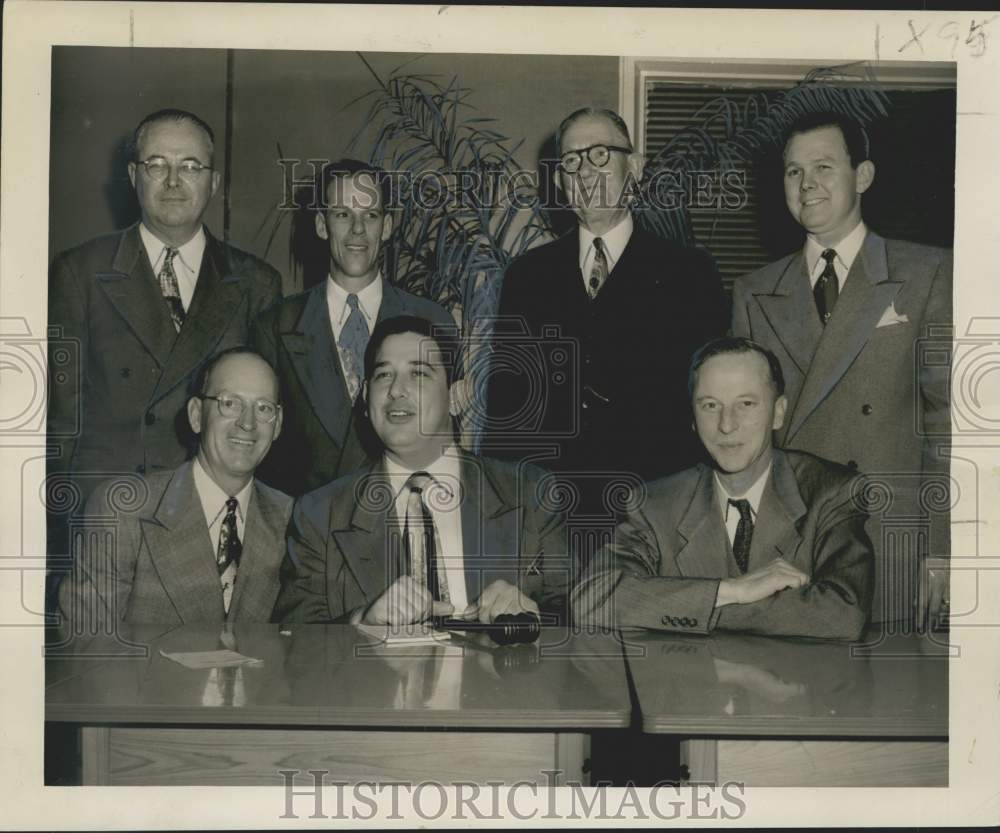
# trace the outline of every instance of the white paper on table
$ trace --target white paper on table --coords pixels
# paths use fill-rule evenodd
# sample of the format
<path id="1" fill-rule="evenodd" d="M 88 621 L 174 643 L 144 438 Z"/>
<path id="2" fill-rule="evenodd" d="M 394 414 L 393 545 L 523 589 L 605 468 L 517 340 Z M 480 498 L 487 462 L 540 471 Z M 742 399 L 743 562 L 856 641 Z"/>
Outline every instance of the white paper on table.
<path id="1" fill-rule="evenodd" d="M 356 624 L 357 629 L 366 635 L 374 638 L 387 645 L 404 645 L 437 644 L 450 641 L 450 636 L 448 632 L 439 630 L 426 623 L 416 623 L 405 625 L 378 625 Z"/>
<path id="2" fill-rule="evenodd" d="M 247 656 L 231 650 L 225 649 L 195 652 L 173 652 L 169 653 L 160 649 L 160 655 L 191 669 L 200 669 L 246 665 L 256 666 L 263 665 L 263 660 Z"/>

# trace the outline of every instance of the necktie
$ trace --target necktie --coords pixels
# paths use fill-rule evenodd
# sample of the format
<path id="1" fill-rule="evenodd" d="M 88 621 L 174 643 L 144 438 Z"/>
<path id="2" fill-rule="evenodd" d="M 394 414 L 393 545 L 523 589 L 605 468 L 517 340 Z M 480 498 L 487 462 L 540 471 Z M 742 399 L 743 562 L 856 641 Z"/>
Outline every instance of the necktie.
<path id="1" fill-rule="evenodd" d="M 729 504 L 738 510 L 740 516 L 733 545 L 733 553 L 740 571 L 745 574 L 748 568 L 753 531 L 753 523 L 750 502 L 745 499 L 734 500 L 730 499 Z"/>
<path id="2" fill-rule="evenodd" d="M 238 506 L 238 501 L 234 496 L 226 501 L 226 513 L 221 524 L 217 554 L 217 564 L 223 589 L 224 608 L 228 614 L 232 592 L 242 551 L 242 545 L 238 533 L 236 513 Z"/>
<path id="3" fill-rule="evenodd" d="M 353 402 L 360 388 L 363 369 L 363 358 L 369 337 L 368 325 L 359 306 L 358 296 L 351 292 L 346 299 L 350 312 L 341 331 L 338 346 L 349 394 Z"/>
<path id="4" fill-rule="evenodd" d="M 435 528 L 433 518 L 424 500 L 424 495 L 433 480 L 427 472 L 415 472 L 408 480 L 409 495 L 407 503 L 406 533 L 405 539 L 409 557 L 410 575 L 427 587 L 435 600 L 450 602 L 446 576 L 438 561 Z"/>
<path id="5" fill-rule="evenodd" d="M 608 265 L 602 238 L 598 237 L 594 239 L 595 256 L 592 268 L 588 283 L 588 293 L 591 299 L 595 298 L 606 280 L 608 276 Z"/>
<path id="6" fill-rule="evenodd" d="M 834 261 L 837 255 L 834 249 L 827 249 L 822 252 L 821 257 L 826 260 L 826 264 L 816 283 L 813 292 L 820 320 L 825 325 L 829 320 L 838 297 L 839 292 L 837 275 L 834 266 Z"/>
<path id="7" fill-rule="evenodd" d="M 179 254 L 178 249 L 167 246 L 158 278 L 162 295 L 167 305 L 175 330 L 179 331 L 185 319 L 185 311 L 181 299 L 178 282 L 173 265 L 174 258 Z"/>

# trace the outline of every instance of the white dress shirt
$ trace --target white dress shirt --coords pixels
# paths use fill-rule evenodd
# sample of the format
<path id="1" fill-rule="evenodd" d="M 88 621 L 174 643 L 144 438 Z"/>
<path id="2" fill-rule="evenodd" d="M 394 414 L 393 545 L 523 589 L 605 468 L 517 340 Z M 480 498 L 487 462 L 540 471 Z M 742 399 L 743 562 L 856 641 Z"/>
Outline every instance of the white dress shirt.
<path id="1" fill-rule="evenodd" d="M 620 258 L 632 235 L 634 226 L 631 213 L 627 211 L 624 219 L 617 225 L 601 236 L 607 263 L 609 276 Z M 589 287 L 589 279 L 593 266 L 596 250 L 592 242 L 597 236 L 580 224 L 579 229 L 579 261 L 585 287 Z"/>
<path id="2" fill-rule="evenodd" d="M 807 236 L 804 253 L 812 287 L 814 288 L 827 263 L 821 256 L 823 251 L 831 248 L 835 250 L 834 268 L 837 275 L 839 291 L 843 291 L 844 285 L 851 267 L 860 250 L 867 232 L 866 226 L 862 221 L 844 238 L 837 244 L 833 246 L 825 246 L 821 244 L 811 235 Z"/>
<path id="3" fill-rule="evenodd" d="M 759 506 L 766 483 L 771 471 L 771 464 L 750 487 L 742 495 L 730 495 L 716 472 L 715 476 L 716 494 L 723 516 L 731 546 L 734 544 L 738 525 L 740 520 L 740 513 L 736 508 L 729 504 L 729 500 L 736 500 L 745 499 L 749 501 L 751 510 L 751 518 L 755 524 Z"/>
<path id="4" fill-rule="evenodd" d="M 178 254 L 173 261 L 173 268 L 177 280 L 182 305 L 185 311 L 189 309 L 197 283 L 206 244 L 206 238 L 203 226 L 198 228 L 197 233 L 186 243 L 178 248 Z M 140 223 L 140 236 L 152 267 L 154 276 L 158 276 L 168 247 L 148 230 L 144 224 Z"/>
<path id="5" fill-rule="evenodd" d="M 326 294 L 331 326 L 335 341 L 339 342 L 340 335 L 350 313 L 350 308 L 347 302 L 349 292 L 334 281 L 332 277 L 328 276 L 326 287 Z M 380 272 L 375 279 L 363 289 L 356 293 L 359 301 L 359 308 L 364 316 L 370 333 L 376 323 L 383 295 L 383 284 Z"/>
<path id="6" fill-rule="evenodd" d="M 461 512 L 462 496 L 460 478 L 460 461 L 458 453 L 454 446 L 449 446 L 437 460 L 424 470 L 436 481 L 427 491 L 424 502 L 433 518 L 438 541 L 437 555 L 440 564 L 444 567 L 450 599 L 458 615 L 470 604 L 466 594 L 464 566 L 464 549 Z M 394 505 L 398 519 L 402 522 L 406 519 L 409 490 L 406 486 L 407 479 L 417 470 L 409 469 L 385 456 L 385 466 L 393 491 L 396 496 Z"/>

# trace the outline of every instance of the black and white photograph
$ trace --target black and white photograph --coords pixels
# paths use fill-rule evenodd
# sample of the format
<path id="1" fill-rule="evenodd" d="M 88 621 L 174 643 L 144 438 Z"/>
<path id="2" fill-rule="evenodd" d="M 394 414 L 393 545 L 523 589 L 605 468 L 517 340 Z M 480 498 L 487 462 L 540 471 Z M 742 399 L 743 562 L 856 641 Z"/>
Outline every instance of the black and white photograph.
<path id="1" fill-rule="evenodd" d="M 5 6 L 0 344 L 4 649 L 9 658 L 1 764 L 15 827 L 224 829 L 235 827 L 540 825 L 971 825 L 997 822 L 998 563 L 1000 304 L 994 311 L 997 76 L 995 13 L 525 7 L 22 2 Z"/>

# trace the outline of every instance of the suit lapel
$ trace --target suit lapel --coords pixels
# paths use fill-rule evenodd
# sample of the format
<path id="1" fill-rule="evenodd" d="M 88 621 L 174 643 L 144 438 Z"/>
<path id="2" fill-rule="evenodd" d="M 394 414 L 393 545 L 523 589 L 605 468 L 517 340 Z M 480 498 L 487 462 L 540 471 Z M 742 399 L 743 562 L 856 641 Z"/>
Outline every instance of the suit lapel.
<path id="1" fill-rule="evenodd" d="M 376 321 L 378 322 L 382 320 L 409 313 L 410 311 L 406 309 L 404 297 L 399 290 L 383 279 L 383 295 Z"/>
<path id="2" fill-rule="evenodd" d="M 395 575 L 402 544 L 401 527 L 395 520 L 393 505 L 395 498 L 392 485 L 380 463 L 365 470 L 354 481 L 354 488 L 348 494 L 356 496 L 354 501 L 347 499 L 332 503 L 330 517 L 331 534 L 342 554 L 346 564 L 367 598 L 372 601 L 385 590 Z"/>
<path id="3" fill-rule="evenodd" d="M 516 557 L 519 552 L 518 534 L 520 514 L 517 506 L 508 502 L 494 478 L 486 461 L 469 454 L 461 453 L 460 476 L 463 493 L 461 511 L 464 567 L 467 598 L 470 603 L 475 601 L 485 587 L 500 577 L 515 585 L 517 578 L 512 572 L 518 568 Z M 503 556 L 512 559 L 506 564 L 502 563 Z"/>
<path id="4" fill-rule="evenodd" d="M 748 567 L 748 573 L 762 568 L 778 557 L 791 561 L 802 539 L 796 524 L 806 513 L 806 508 L 800 494 L 794 473 L 785 456 L 780 450 L 775 450 L 770 476 L 763 492 L 754 528 Z"/>
<path id="5" fill-rule="evenodd" d="M 269 621 L 277 592 L 277 585 L 267 577 L 276 575 L 285 548 L 284 541 L 287 517 L 280 507 L 255 481 L 249 505 L 246 511 L 242 553 L 228 616 L 230 620 L 238 618 L 247 621 Z"/>
<path id="6" fill-rule="evenodd" d="M 859 253 L 852 266 L 831 318 L 821 337 L 800 394 L 792 412 L 785 442 L 791 442 L 802 425 L 844 375 L 870 338 L 884 310 L 892 303 L 903 282 L 889 279 L 884 239 L 869 231 Z"/>
<path id="7" fill-rule="evenodd" d="M 691 501 L 677 528 L 684 542 L 676 557 L 678 569 L 682 576 L 701 577 L 729 577 L 731 561 L 735 565 L 731 556 L 728 537 L 715 493 L 712 470 L 706 466 L 699 465 L 700 476 L 692 495 Z"/>
<path id="8" fill-rule="evenodd" d="M 351 417 L 351 407 L 332 335 L 326 292 L 326 282 L 311 289 L 295 329 L 281 334 L 281 338 L 316 416 L 333 442 L 340 447 L 346 434 Z"/>
<path id="9" fill-rule="evenodd" d="M 823 332 L 823 328 L 818 317 L 803 253 L 799 252 L 775 264 L 775 281 L 770 291 L 753 294 L 761 310 L 775 334 L 802 375 L 806 375 Z"/>
<path id="10" fill-rule="evenodd" d="M 204 514 L 194 483 L 191 461 L 179 468 L 171 479 L 152 517 L 139 519 L 144 539 L 154 566 L 167 593 L 183 621 L 224 621 L 224 612 L 221 585 L 212 552 L 212 546 Z"/>
<path id="11" fill-rule="evenodd" d="M 121 237 L 109 271 L 96 274 L 98 284 L 134 335 L 162 368 L 167 362 L 176 338 L 176 334 L 140 237 L 139 228 L 137 223 L 125 231 Z"/>
<path id="12" fill-rule="evenodd" d="M 213 354 L 234 316 L 246 312 L 240 308 L 246 303 L 246 277 L 229 272 L 229 264 L 221 244 L 212 237 L 206 229 L 206 245 L 194 294 L 184 324 L 178 334 L 168 361 L 154 393 L 154 400 L 164 396 L 185 379 L 209 356 Z"/>

